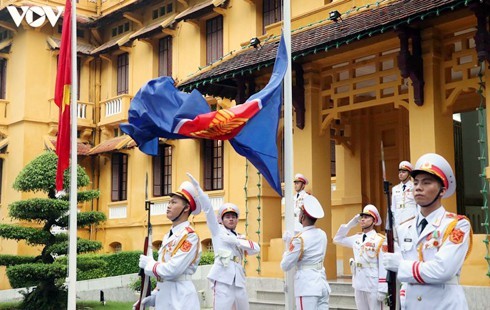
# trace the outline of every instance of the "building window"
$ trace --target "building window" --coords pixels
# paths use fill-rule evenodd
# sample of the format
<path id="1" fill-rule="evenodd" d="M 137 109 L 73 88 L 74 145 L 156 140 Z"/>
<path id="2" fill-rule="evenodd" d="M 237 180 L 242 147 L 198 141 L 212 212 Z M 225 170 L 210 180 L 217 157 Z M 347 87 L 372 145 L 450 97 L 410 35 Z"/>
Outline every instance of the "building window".
<path id="1" fill-rule="evenodd" d="M 330 140 L 330 156 L 331 154 L 330 163 L 331 173 L 331 177 L 335 177 L 336 175 L 336 164 L 335 147 L 336 145 L 335 140 Z"/>
<path id="2" fill-rule="evenodd" d="M 117 36 L 129 31 L 130 29 L 130 23 L 128 22 L 121 24 L 113 28 L 111 32 L 112 36 L 113 37 Z"/>
<path id="3" fill-rule="evenodd" d="M 117 58 L 117 95 L 126 94 L 128 93 L 128 87 L 129 81 L 128 77 L 129 69 L 129 57 L 128 53 L 123 53 L 125 54 L 118 55 Z"/>
<path id="4" fill-rule="evenodd" d="M 77 100 L 80 100 L 80 94 L 81 70 L 81 58 L 79 57 L 77 57 Z"/>
<path id="5" fill-rule="evenodd" d="M 0 27 L 0 42 L 2 42 L 3 41 L 11 38 L 10 31 L 6 29 L 4 29 Z"/>
<path id="6" fill-rule="evenodd" d="M 267 26 L 274 23 L 278 22 L 282 20 L 283 0 L 264 0 L 263 3 L 263 33 L 266 33 L 265 28 Z"/>
<path id="7" fill-rule="evenodd" d="M 113 253 L 117 253 L 122 251 L 122 244 L 118 242 L 114 242 L 110 244 L 110 246 L 112 250 Z"/>
<path id="8" fill-rule="evenodd" d="M 6 69 L 7 63 L 6 59 L 0 58 L 0 99 L 6 99 L 6 73 L 7 75 Z"/>
<path id="9" fill-rule="evenodd" d="M 154 197 L 169 195 L 172 190 L 172 147 L 169 145 L 159 145 L 159 149 L 158 156 L 153 157 L 153 195 Z"/>
<path id="10" fill-rule="evenodd" d="M 163 5 L 157 8 L 152 11 L 152 19 L 156 19 L 160 17 L 164 16 L 173 12 L 173 0 L 166 0 L 161 2 L 163 2 Z"/>
<path id="11" fill-rule="evenodd" d="M 206 21 L 206 63 L 209 64 L 215 61 L 223 56 L 223 17 L 220 15 L 216 17 Z"/>
<path id="12" fill-rule="evenodd" d="M 112 156 L 112 172 L 111 197 L 112 201 L 120 201 L 127 200 L 127 183 L 128 161 L 128 155 L 120 153 L 113 153 Z"/>
<path id="13" fill-rule="evenodd" d="M 172 38 L 171 36 L 167 36 L 159 40 L 158 60 L 159 64 L 158 71 L 159 69 L 159 76 L 172 76 Z"/>
<path id="14" fill-rule="evenodd" d="M 204 174 L 204 190 L 218 190 L 223 189 L 223 141 L 217 140 L 203 140 Z"/>

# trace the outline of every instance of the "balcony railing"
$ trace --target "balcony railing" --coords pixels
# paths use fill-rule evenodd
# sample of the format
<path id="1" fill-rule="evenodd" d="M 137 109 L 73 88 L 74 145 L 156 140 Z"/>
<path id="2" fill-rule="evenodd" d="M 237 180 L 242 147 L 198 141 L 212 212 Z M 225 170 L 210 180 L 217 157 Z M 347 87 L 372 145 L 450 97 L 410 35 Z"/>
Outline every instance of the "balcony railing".
<path id="1" fill-rule="evenodd" d="M 99 126 L 118 123 L 123 121 L 127 121 L 128 116 L 128 112 L 132 96 L 126 94 L 120 95 L 101 102 L 101 118 L 99 124 Z"/>
<path id="2" fill-rule="evenodd" d="M 95 127 L 95 121 L 94 117 L 95 103 L 90 102 L 77 101 L 77 117 L 78 115 L 77 125 L 80 127 Z M 50 99 L 50 122 L 58 122 L 59 116 L 59 107 L 55 104 L 54 99 Z M 1 108 L 0 112 L 1 114 Z M 0 106 L 1 107 L 1 103 Z"/>

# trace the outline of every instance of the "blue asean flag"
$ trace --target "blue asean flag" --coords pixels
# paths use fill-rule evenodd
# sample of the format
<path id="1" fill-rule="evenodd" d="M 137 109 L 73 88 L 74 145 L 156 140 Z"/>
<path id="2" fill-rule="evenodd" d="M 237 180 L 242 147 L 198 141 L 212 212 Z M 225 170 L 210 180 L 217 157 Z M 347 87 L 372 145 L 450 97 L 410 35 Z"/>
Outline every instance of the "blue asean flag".
<path id="1" fill-rule="evenodd" d="M 282 97 L 282 83 L 287 67 L 287 54 L 284 41 L 281 37 L 272 75 L 268 84 L 260 91 L 252 96 L 243 104 L 227 109 L 212 111 L 203 97 L 197 90 L 193 90 L 190 94 L 179 91 L 174 85 L 174 81 L 169 77 L 161 77 L 151 80 L 141 88 L 133 99 L 129 111 L 129 124 L 120 124 L 121 130 L 133 138 L 142 152 L 151 155 L 158 155 L 158 137 L 170 139 L 197 138 L 220 140 L 229 140 L 235 151 L 249 160 L 265 178 L 270 185 L 278 194 L 282 195 L 278 166 L 277 131 L 280 116 Z"/>

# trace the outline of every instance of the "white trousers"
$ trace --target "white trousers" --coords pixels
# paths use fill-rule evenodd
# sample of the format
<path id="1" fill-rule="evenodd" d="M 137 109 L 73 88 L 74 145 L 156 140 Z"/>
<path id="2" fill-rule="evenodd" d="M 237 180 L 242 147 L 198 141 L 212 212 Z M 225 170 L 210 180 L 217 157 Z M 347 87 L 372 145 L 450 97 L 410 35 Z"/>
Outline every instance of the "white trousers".
<path id="1" fill-rule="evenodd" d="M 328 310 L 329 308 L 329 293 L 327 288 L 325 288 L 322 293 L 322 296 L 302 296 L 296 297 L 296 310 Z"/>
<path id="2" fill-rule="evenodd" d="M 383 304 L 382 302 L 377 300 L 377 292 L 367 292 L 363 291 L 355 290 L 355 299 L 356 305 L 358 310 L 383 310 Z"/>
<path id="3" fill-rule="evenodd" d="M 221 282 L 214 281 L 211 288 L 212 288 L 214 296 L 213 301 L 215 310 L 248 310 L 249 308 L 248 295 L 245 287 L 238 287 L 233 284 L 229 285 Z"/>
<path id="4" fill-rule="evenodd" d="M 156 295 L 155 308 L 157 310 L 200 310 L 200 304 L 197 292 L 193 282 L 189 280 L 183 281 L 172 281 L 158 282 L 157 285 L 158 291 Z"/>

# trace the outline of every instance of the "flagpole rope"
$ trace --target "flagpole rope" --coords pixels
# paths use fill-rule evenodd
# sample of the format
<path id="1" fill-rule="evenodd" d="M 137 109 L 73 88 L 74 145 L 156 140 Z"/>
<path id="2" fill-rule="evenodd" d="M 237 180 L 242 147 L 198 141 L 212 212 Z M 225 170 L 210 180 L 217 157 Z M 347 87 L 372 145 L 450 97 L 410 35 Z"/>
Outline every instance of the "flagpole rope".
<path id="1" fill-rule="evenodd" d="M 261 192 L 262 188 L 261 181 L 261 173 L 257 171 L 258 178 L 257 189 L 258 187 L 257 200 L 258 198 L 257 207 L 258 215 L 257 219 L 258 227 L 256 232 L 258 236 L 258 243 L 260 246 L 261 228 Z M 261 258 L 260 251 L 256 256 L 256 258 L 258 262 L 258 266 L 256 270 L 260 276 L 261 270 Z"/>
<path id="2" fill-rule="evenodd" d="M 480 154 L 479 158 L 481 173 L 479 174 L 481 185 L 480 193 L 482 194 L 483 202 L 481 209 L 484 211 L 484 222 L 479 224 L 485 228 L 486 237 L 483 241 L 486 247 L 486 252 L 485 259 L 488 266 L 486 277 L 490 277 L 490 260 L 489 237 L 490 233 L 489 228 L 489 219 L 488 196 L 488 181 L 485 170 L 488 164 L 487 155 L 487 138 L 486 133 L 487 129 L 485 99 L 483 92 L 485 87 L 485 83 L 483 77 L 486 61 L 480 61 L 480 69 L 478 74 L 479 80 L 479 87 L 477 91 L 480 97 L 480 104 L 477 109 L 478 115 L 478 123 L 475 125 L 478 127 L 479 135 L 478 141 Z"/>

